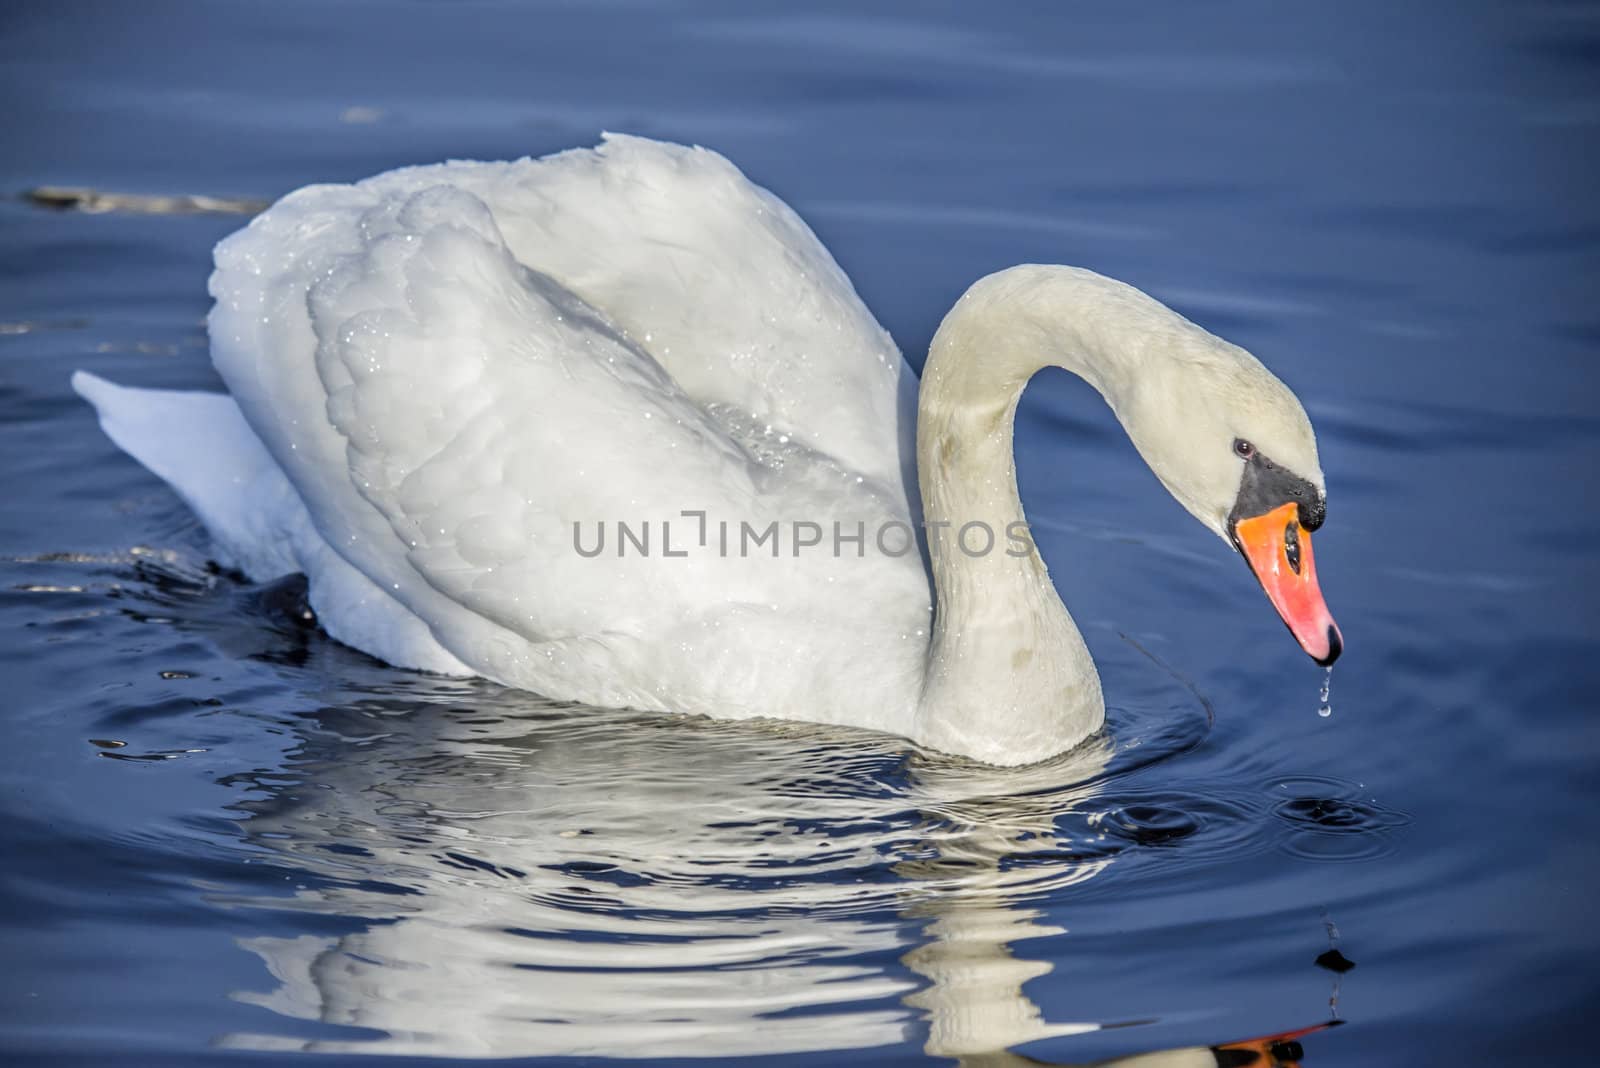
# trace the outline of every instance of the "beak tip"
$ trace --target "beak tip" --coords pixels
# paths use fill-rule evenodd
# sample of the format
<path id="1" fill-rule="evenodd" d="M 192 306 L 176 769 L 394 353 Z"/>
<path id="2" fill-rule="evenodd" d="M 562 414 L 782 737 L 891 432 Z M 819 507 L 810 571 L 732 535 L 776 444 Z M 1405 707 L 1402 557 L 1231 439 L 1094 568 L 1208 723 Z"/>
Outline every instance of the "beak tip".
<path id="1" fill-rule="evenodd" d="M 1330 667 L 1339 658 L 1343 651 L 1342 635 L 1334 624 L 1330 623 L 1327 628 L 1327 651 L 1325 655 L 1320 657 L 1313 655 L 1314 661 L 1323 667 Z"/>

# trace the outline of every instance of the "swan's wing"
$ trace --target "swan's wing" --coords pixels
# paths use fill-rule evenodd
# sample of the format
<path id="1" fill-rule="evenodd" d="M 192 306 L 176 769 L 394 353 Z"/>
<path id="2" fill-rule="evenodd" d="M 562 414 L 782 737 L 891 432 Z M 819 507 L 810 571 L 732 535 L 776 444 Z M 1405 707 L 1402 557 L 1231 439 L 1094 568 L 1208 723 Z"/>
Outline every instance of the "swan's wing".
<path id="1" fill-rule="evenodd" d="M 906 482 L 913 450 L 915 381 L 889 334 L 876 322 L 832 257 L 798 215 L 714 151 L 609 134 L 599 147 L 504 164 L 452 164 L 391 173 L 362 184 L 381 189 L 448 181 L 486 201 L 515 258 L 582 296 L 654 357 L 686 394 L 702 405 L 724 405 L 837 458 L 845 467 L 886 482 Z"/>
<path id="2" fill-rule="evenodd" d="M 662 706 L 650 671 L 632 680 L 612 670 L 621 646 L 659 646 L 686 627 L 716 628 L 741 604 L 783 609 L 792 634 L 805 633 L 805 620 L 837 631 L 857 603 L 823 582 L 816 570 L 843 566 L 821 554 L 782 568 L 705 553 L 669 560 L 660 555 L 583 559 L 573 542 L 575 525 L 655 522 L 676 518 L 684 507 L 750 520 L 904 517 L 903 499 L 871 479 L 855 483 L 835 459 L 807 453 L 785 468 L 758 463 L 637 344 L 580 297 L 516 260 L 484 201 L 433 172 L 412 171 L 411 190 L 387 182 L 307 189 L 292 195 L 218 248 L 211 327 L 214 358 L 248 421 L 299 491 L 320 534 L 343 558 L 429 624 L 443 647 L 479 672 L 517 685 L 601 703 Z M 926 594 L 919 565 L 869 569 L 889 604 L 915 612 Z"/>

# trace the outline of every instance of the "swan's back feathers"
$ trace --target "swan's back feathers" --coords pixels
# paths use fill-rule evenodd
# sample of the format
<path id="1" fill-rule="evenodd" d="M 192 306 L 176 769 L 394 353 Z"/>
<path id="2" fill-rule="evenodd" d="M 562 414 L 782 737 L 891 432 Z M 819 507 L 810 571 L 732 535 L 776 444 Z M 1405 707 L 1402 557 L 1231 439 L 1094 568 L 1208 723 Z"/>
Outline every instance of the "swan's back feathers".
<path id="1" fill-rule="evenodd" d="M 780 200 L 750 181 L 714 151 L 608 134 L 600 147 L 567 151 L 544 159 L 492 163 L 456 162 L 395 170 L 349 186 L 313 186 L 292 194 L 219 247 L 214 288 L 237 289 L 237 272 L 287 267 L 286 256 L 314 270 L 351 249 L 330 247 L 329 217 L 367 212 L 438 184 L 469 193 L 489 208 L 489 224 L 517 261 L 556 281 L 605 314 L 626 337 L 651 355 L 695 402 L 742 411 L 837 458 L 845 466 L 889 483 L 903 480 L 910 463 L 916 384 L 892 339 L 861 302 L 850 282 L 805 223 Z M 231 372 L 225 355 L 217 361 L 226 378 Z"/>
<path id="2" fill-rule="evenodd" d="M 516 257 L 561 281 L 607 314 L 666 368 L 689 396 L 704 404 L 720 404 L 754 416 L 832 455 L 852 469 L 889 482 L 902 478 L 902 448 L 914 422 L 915 382 L 893 341 L 860 300 L 847 277 L 805 223 L 781 200 L 747 180 L 735 166 L 713 151 L 609 134 L 599 148 L 567 151 L 535 165 L 508 164 L 497 218 Z"/>
<path id="3" fill-rule="evenodd" d="M 748 650 L 773 628 L 804 663 L 904 659 L 849 634 L 864 602 L 887 607 L 867 628 L 904 635 L 927 622 L 927 581 L 915 556 L 896 565 L 816 554 L 779 563 L 707 552 L 663 559 L 660 524 L 691 508 L 734 521 L 876 524 L 910 515 L 901 480 L 900 358 L 821 247 L 794 215 L 713 153 L 616 138 L 597 150 L 509 164 L 449 164 L 389 173 L 356 185 L 311 187 L 291 195 L 218 247 L 211 329 L 214 359 L 253 429 L 301 497 L 325 544 L 428 625 L 439 643 L 475 671 L 514 685 L 593 703 L 736 714 L 783 680 L 748 672 Z M 654 525 L 655 553 L 583 559 L 574 546 L 574 526 Z M 828 703 L 827 686 L 796 674 L 795 699 Z M 909 691 L 892 669 L 883 673 L 886 694 Z M 680 547 L 694 525 L 682 520 L 673 533 Z"/>

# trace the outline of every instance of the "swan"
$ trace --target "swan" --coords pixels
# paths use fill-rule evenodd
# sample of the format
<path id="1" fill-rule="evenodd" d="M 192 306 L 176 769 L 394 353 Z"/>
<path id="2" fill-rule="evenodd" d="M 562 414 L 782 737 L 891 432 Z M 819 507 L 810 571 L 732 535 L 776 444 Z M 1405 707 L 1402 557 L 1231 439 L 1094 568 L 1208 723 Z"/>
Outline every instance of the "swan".
<path id="1" fill-rule="evenodd" d="M 128 389 L 81 371 L 72 378 L 112 441 L 173 487 L 209 530 L 219 561 L 260 582 L 302 571 L 317 618 L 331 636 L 401 668 L 488 679 L 564 701 L 735 718 L 764 716 L 873 728 L 988 764 L 1020 766 L 1072 748 L 1103 725 L 1104 701 L 1096 668 L 1026 529 L 1011 446 L 1016 405 L 1031 375 L 1053 365 L 1082 376 L 1103 396 L 1158 479 L 1188 511 L 1242 555 L 1303 650 L 1328 665 L 1343 645 L 1319 589 L 1309 536 L 1325 518 L 1325 484 L 1312 427 L 1296 396 L 1249 353 L 1208 333 L 1137 289 L 1082 268 L 1023 264 L 978 280 L 937 329 L 920 383 L 819 240 L 792 210 L 711 150 L 608 134 L 597 147 L 512 162 L 446 162 L 294 191 L 216 247 L 208 324 L 212 358 L 229 394 Z"/>

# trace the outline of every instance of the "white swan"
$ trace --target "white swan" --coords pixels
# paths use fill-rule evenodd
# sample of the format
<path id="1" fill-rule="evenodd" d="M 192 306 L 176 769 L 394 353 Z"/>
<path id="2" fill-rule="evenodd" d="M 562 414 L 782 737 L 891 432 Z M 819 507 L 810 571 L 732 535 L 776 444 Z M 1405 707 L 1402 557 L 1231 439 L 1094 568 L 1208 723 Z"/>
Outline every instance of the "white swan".
<path id="1" fill-rule="evenodd" d="M 978 281 L 949 313 L 934 339 L 921 387 L 824 248 L 795 214 L 714 152 L 613 135 L 598 148 L 509 163 L 446 163 L 295 191 L 217 247 L 210 326 L 213 359 L 233 396 L 124 389 L 81 372 L 73 378 L 113 440 L 177 489 L 211 531 L 221 557 L 258 580 L 304 571 L 318 618 L 332 636 L 399 666 L 486 677 L 563 700 L 730 717 L 767 716 L 867 726 L 998 765 L 1032 762 L 1075 745 L 1103 723 L 1102 691 L 1091 658 L 1020 523 L 1011 438 L 1015 406 L 1030 375 L 1051 364 L 1079 373 L 1102 393 L 1163 485 L 1198 519 L 1242 551 L 1304 649 L 1326 663 L 1342 646 L 1317 587 L 1308 533 L 1322 522 L 1325 490 L 1312 429 L 1296 397 L 1248 353 L 1211 335 L 1133 288 L 1081 269 L 1022 265 Z M 930 568 L 904 535 L 925 513 L 929 528 Z"/>

